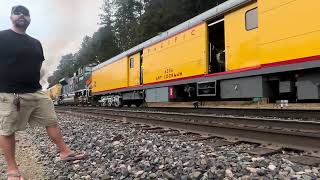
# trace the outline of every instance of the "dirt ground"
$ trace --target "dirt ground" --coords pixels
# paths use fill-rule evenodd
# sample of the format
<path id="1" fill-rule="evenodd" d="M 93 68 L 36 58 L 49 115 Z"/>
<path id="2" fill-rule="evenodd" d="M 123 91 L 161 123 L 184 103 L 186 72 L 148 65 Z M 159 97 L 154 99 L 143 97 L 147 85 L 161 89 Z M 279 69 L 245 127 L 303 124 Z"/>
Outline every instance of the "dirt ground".
<path id="1" fill-rule="evenodd" d="M 35 157 L 39 156 L 39 152 L 37 150 L 33 145 L 25 132 L 20 132 L 16 134 L 16 156 L 17 162 L 21 170 L 27 179 L 32 180 L 42 180 L 47 179 L 44 175 L 44 168 L 41 163 L 42 162 L 37 162 L 37 158 Z M 0 150 L 0 179 L 6 179 L 6 166 L 3 154 Z"/>

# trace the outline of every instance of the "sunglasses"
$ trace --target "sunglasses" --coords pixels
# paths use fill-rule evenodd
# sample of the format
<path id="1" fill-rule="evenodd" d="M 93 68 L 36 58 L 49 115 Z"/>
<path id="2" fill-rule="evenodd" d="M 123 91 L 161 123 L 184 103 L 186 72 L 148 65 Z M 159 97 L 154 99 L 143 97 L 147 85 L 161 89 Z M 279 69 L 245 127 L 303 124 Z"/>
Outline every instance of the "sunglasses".
<path id="1" fill-rule="evenodd" d="M 13 14 L 14 15 L 21 16 L 19 15 L 30 16 L 29 12 L 18 11 L 14 11 Z"/>

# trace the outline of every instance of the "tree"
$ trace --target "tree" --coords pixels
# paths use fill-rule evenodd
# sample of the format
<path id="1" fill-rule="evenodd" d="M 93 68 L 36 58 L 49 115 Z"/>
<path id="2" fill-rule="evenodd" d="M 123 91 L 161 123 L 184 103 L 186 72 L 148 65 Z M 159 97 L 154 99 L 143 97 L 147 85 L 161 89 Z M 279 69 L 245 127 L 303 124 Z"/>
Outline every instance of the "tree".
<path id="1" fill-rule="evenodd" d="M 117 18 L 114 21 L 113 27 L 113 31 L 117 41 L 118 47 L 123 51 L 124 51 L 136 45 L 136 39 L 134 38 L 136 33 L 136 29 L 139 24 L 138 21 L 141 12 L 142 6 L 139 1 L 133 0 L 115 0 L 115 7 L 117 10 L 114 16 Z"/>

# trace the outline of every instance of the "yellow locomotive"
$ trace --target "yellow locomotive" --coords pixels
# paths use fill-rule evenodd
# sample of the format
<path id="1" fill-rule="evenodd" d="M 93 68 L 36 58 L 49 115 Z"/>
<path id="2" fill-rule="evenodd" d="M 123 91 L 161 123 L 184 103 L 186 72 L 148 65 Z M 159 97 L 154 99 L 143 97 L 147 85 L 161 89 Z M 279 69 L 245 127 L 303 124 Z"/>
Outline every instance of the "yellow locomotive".
<path id="1" fill-rule="evenodd" d="M 139 105 L 143 102 L 159 102 L 201 100 L 217 99 L 215 100 L 234 99 L 267 98 L 271 100 L 281 99 L 298 100 L 320 100 L 320 49 L 318 45 L 320 41 L 320 21 L 314 20 L 320 16 L 320 1 L 316 0 L 265 0 L 230 0 L 185 22 L 94 67 L 92 74 L 92 94 L 101 104 L 106 106 Z"/>
<path id="2" fill-rule="evenodd" d="M 59 97 L 61 94 L 61 89 L 62 91 L 61 87 L 62 88 L 60 84 L 57 84 L 47 89 L 47 91 L 46 91 L 48 96 L 50 97 L 55 105 L 58 105 L 59 103 Z"/>

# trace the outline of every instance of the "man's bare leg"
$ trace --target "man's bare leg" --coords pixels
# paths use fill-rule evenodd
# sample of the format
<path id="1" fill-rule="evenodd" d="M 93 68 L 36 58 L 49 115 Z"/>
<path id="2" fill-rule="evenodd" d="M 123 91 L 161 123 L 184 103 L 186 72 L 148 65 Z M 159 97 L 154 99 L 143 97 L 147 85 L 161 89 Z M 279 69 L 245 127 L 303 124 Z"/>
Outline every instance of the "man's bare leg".
<path id="1" fill-rule="evenodd" d="M 59 150 L 60 154 L 60 158 L 64 158 L 74 152 L 68 147 L 70 146 L 67 146 L 63 139 L 63 137 L 59 127 L 57 126 L 59 125 L 54 125 L 46 127 L 47 133 L 50 138 L 53 142 L 55 144 L 56 144 Z"/>
<path id="2" fill-rule="evenodd" d="M 10 174 L 14 174 L 18 172 L 19 172 L 18 166 L 15 159 L 15 136 L 14 134 L 9 136 L 4 136 L 0 135 L 0 146 L 4 155 L 7 165 L 7 173 Z M 13 177 L 9 177 L 8 180 L 12 180 L 16 179 L 23 180 L 23 178 L 22 177 L 18 178 Z"/>

